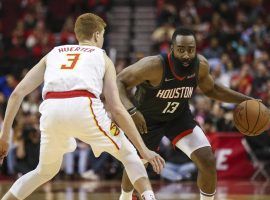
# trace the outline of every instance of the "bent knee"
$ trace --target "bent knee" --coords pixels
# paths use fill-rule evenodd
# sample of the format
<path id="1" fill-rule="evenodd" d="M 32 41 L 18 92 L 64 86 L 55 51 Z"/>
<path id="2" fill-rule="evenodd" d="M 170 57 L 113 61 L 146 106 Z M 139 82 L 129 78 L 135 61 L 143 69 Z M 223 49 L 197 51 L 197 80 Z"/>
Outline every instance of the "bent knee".
<path id="1" fill-rule="evenodd" d="M 38 165 L 36 169 L 35 170 L 40 177 L 43 178 L 47 179 L 51 179 L 59 172 L 60 168 L 60 166 L 53 164 L 50 164 L 46 165 Z"/>
<path id="2" fill-rule="evenodd" d="M 213 153 L 209 154 L 206 158 L 203 159 L 203 163 L 206 163 L 204 164 L 205 166 L 206 167 L 211 168 L 215 168 L 216 166 L 216 159 Z"/>
<path id="3" fill-rule="evenodd" d="M 209 171 L 216 170 L 216 159 L 212 151 L 210 150 L 203 150 L 203 152 L 198 152 L 193 155 L 193 159 L 192 159 L 199 169 L 202 170 L 206 171 L 207 170 Z"/>

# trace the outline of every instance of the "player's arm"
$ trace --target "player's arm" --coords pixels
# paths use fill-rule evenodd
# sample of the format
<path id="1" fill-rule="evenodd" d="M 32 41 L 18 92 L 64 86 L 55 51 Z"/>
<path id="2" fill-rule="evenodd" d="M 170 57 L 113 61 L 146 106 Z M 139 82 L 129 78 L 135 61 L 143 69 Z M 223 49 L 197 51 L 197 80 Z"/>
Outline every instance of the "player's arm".
<path id="1" fill-rule="evenodd" d="M 164 165 L 164 160 L 157 154 L 153 152 L 148 150 L 135 126 L 135 125 L 131 117 L 126 110 L 120 100 L 119 93 L 116 82 L 116 73 L 114 65 L 107 55 L 104 55 L 105 60 L 106 64 L 106 70 L 104 78 L 104 82 L 103 93 L 105 97 L 108 108 L 116 122 L 125 133 L 135 146 L 142 156 L 152 164 L 155 169 L 158 173 Z"/>
<path id="2" fill-rule="evenodd" d="M 134 107 L 133 103 L 131 101 L 128 97 L 127 91 L 140 84 L 146 81 L 149 81 L 150 83 L 154 82 L 158 82 L 161 80 L 162 72 L 163 74 L 162 62 L 159 56 L 150 56 L 144 58 L 133 64 L 129 66 L 120 72 L 117 77 L 117 84 L 119 91 L 121 100 L 127 110 L 128 109 Z"/>
<path id="3" fill-rule="evenodd" d="M 210 74 L 210 68 L 208 62 L 204 57 L 200 55 L 199 57 L 200 61 L 199 72 L 199 77 L 198 84 L 203 93 L 207 96 L 211 98 L 225 102 L 232 103 L 238 103 L 236 104 L 243 102 L 243 101 L 252 99 L 254 99 L 250 97 L 235 91 L 220 84 L 215 83 L 212 76 Z"/>
<path id="4" fill-rule="evenodd" d="M 47 58 L 43 57 L 39 62 L 39 63 L 34 66 L 26 75 L 23 79 L 17 86 L 12 93 L 8 101 L 7 108 L 6 110 L 2 128 L 1 133 L 1 139 L 7 142 L 8 140 L 10 131 L 15 117 L 18 111 L 24 97 L 38 87 L 43 82 L 44 78 L 45 66 L 46 68 L 45 59 Z"/>

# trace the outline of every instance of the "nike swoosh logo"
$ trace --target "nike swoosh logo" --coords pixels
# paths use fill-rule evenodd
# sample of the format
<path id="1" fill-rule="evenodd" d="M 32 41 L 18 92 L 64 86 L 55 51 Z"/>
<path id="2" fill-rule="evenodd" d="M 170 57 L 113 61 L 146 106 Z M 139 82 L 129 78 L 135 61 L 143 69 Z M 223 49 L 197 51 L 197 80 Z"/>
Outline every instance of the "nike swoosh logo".
<path id="1" fill-rule="evenodd" d="M 171 78 L 169 79 L 165 78 L 165 82 L 171 81 L 176 79 L 175 78 Z"/>
<path id="2" fill-rule="evenodd" d="M 195 73 L 189 76 L 187 76 L 187 80 L 188 79 L 195 77 Z"/>

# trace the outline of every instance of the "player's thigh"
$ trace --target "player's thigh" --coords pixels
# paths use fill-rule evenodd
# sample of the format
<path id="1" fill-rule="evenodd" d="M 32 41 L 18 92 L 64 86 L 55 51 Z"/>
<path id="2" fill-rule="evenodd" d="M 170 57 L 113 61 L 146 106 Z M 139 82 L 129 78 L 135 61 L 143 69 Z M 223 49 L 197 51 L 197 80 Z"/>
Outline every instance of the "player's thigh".
<path id="1" fill-rule="evenodd" d="M 108 116 L 101 101 L 97 99 L 89 99 L 87 104 L 88 109 L 85 109 L 84 114 L 84 118 L 80 124 L 79 131 L 77 131 L 75 137 L 90 145 L 92 148 L 95 156 L 99 156 L 103 151 L 115 151 L 119 149 L 121 145 L 121 141 L 120 136 L 124 134 L 120 129 Z"/>
<path id="2" fill-rule="evenodd" d="M 193 129 L 189 130 L 186 132 L 187 134 L 180 138 L 176 140 L 175 146 L 181 150 L 190 158 L 192 153 L 197 150 L 204 147 L 208 147 L 210 148 L 211 146 L 208 140 L 203 131 L 199 126 L 195 126 Z"/>
<path id="3" fill-rule="evenodd" d="M 97 121 L 97 123 L 90 120 L 88 125 L 84 130 L 82 133 L 76 135 L 76 139 L 77 138 L 86 143 L 90 145 L 95 156 L 98 157 L 102 152 L 106 151 L 110 153 L 111 152 L 116 152 L 122 147 L 121 136 L 125 134 L 118 128 L 116 124 L 112 122 L 109 118 L 103 118 L 103 124 Z M 104 121 L 108 121 L 108 123 L 104 123 Z"/>
<path id="4" fill-rule="evenodd" d="M 40 151 L 40 155 L 39 162 L 43 164 L 49 164 L 61 159 L 62 161 L 62 158 L 65 153 L 74 151 L 76 148 L 76 142 L 74 138 L 65 135 L 60 133 L 52 132 L 54 133 L 48 132 L 41 132 Z"/>

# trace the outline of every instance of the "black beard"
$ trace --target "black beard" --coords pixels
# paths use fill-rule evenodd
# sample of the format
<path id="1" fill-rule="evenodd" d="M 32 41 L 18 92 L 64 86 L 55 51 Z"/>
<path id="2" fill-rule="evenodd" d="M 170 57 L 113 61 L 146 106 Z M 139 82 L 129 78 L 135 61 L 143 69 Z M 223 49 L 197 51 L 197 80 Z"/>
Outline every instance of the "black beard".
<path id="1" fill-rule="evenodd" d="M 190 61 L 189 66 L 183 66 L 183 62 L 179 59 L 174 56 L 173 51 L 171 57 L 172 58 L 173 68 L 177 75 L 181 76 L 185 76 L 189 74 L 190 74 L 190 73 L 193 69 L 193 67 L 195 63 L 196 57 L 195 57 Z"/>

